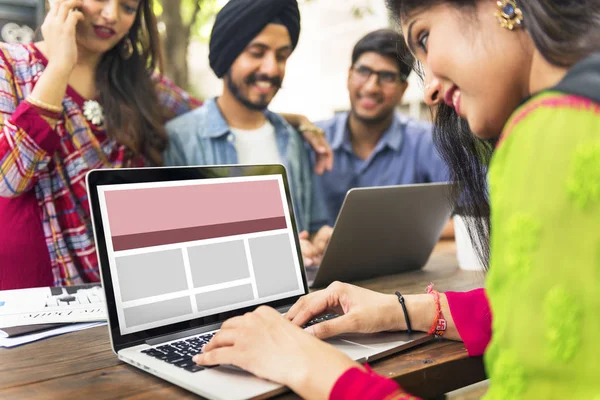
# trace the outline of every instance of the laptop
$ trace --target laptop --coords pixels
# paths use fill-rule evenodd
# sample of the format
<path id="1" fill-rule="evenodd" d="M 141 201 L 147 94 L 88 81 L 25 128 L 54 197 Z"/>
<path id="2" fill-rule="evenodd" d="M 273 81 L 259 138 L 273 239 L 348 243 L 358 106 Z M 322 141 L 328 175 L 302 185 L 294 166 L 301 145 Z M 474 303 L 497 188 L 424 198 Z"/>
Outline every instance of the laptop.
<path id="1" fill-rule="evenodd" d="M 453 208 L 449 197 L 454 183 L 422 184 L 350 189 L 347 194 L 335 224 L 333 232 L 320 264 L 318 268 L 309 267 L 307 273 L 312 287 L 323 287 L 334 281 L 350 282 L 419 269 L 425 265 L 444 227 L 450 218 Z"/>
<path id="2" fill-rule="evenodd" d="M 208 399 L 237 399 L 262 398 L 284 392 L 286 388 L 230 366 L 199 367 L 190 358 L 198 353 L 228 318 L 246 313 L 261 305 L 268 305 L 284 313 L 302 296 L 308 292 L 286 172 L 282 165 L 252 166 L 231 166 L 96 170 L 87 174 L 87 181 L 92 219 L 106 304 L 111 345 L 119 359 L 131 365 Z M 400 332 L 371 335 L 349 335 L 331 339 L 330 343 L 356 360 L 371 361 L 431 340 L 424 334 L 408 334 Z"/>

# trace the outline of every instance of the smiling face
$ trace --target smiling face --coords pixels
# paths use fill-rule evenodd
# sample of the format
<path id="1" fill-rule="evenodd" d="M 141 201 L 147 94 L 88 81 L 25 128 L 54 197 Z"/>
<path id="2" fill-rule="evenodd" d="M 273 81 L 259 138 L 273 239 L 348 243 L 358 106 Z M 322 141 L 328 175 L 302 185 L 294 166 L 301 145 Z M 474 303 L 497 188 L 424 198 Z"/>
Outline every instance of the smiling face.
<path id="1" fill-rule="evenodd" d="M 399 103 L 407 86 L 400 78 L 400 72 L 397 61 L 375 52 L 366 52 L 359 57 L 349 71 L 348 85 L 352 114 L 364 123 L 377 123 L 386 119 L 392 114 Z"/>
<path id="2" fill-rule="evenodd" d="M 83 0 L 83 5 L 82 9 L 85 19 L 77 25 L 77 43 L 86 50 L 93 54 L 102 54 L 110 50 L 118 44 L 128 33 L 134 24 L 140 3 L 144 0 Z"/>
<path id="3" fill-rule="evenodd" d="M 510 31 L 501 27 L 493 13 L 497 10 L 496 1 L 482 0 L 477 2 L 474 9 L 465 8 L 459 9 L 452 5 L 443 3 L 417 12 L 402 19 L 403 33 L 411 50 L 417 59 L 423 64 L 425 72 L 425 102 L 431 106 L 444 102 L 453 107 L 460 116 L 467 120 L 473 133 L 479 137 L 488 139 L 498 136 L 511 114 L 528 95 L 529 79 L 532 61 L 533 43 L 523 29 Z"/>
<path id="4" fill-rule="evenodd" d="M 237 100 L 251 110 L 265 110 L 280 88 L 285 75 L 286 63 L 293 50 L 292 43 L 288 30 L 283 25 L 275 24 L 268 24 L 248 45 L 242 53 L 238 56 L 225 77 L 226 87 Z"/>

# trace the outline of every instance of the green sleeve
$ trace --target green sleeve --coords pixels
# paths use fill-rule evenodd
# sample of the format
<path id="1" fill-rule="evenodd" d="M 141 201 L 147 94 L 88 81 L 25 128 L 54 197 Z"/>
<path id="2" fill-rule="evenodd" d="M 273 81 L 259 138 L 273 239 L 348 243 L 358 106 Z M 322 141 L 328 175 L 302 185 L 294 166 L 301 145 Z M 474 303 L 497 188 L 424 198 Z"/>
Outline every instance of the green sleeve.
<path id="1" fill-rule="evenodd" d="M 492 161 L 489 175 L 492 216 L 491 263 L 486 285 L 493 315 L 493 337 L 485 355 L 486 367 L 492 382 L 487 399 L 522 398 L 591 398 L 600 393 L 597 359 L 600 354 L 600 231 L 600 106 L 580 98 L 551 93 L 534 99 L 519 110 L 509 123 Z"/>

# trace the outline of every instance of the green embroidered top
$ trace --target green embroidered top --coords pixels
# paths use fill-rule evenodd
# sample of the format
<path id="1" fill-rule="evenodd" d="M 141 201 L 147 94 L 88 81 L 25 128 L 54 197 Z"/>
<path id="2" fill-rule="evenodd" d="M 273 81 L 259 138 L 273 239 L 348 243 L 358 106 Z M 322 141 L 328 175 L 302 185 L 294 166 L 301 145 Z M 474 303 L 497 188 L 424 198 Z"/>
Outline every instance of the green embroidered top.
<path id="1" fill-rule="evenodd" d="M 598 367 L 600 350 L 600 104 L 587 98 L 554 91 L 543 93 L 532 98 L 515 112 L 506 126 L 490 167 L 489 178 L 492 216 L 491 261 L 486 287 L 493 315 L 493 336 L 485 355 L 486 368 L 492 383 L 486 399 L 585 399 L 600 400 L 600 371 Z"/>

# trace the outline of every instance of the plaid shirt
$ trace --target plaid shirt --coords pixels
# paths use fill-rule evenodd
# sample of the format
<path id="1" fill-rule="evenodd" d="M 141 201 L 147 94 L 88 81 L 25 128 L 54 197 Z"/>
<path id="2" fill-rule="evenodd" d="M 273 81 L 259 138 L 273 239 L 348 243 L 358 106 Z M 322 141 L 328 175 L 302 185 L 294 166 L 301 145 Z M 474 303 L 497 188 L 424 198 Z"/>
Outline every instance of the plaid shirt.
<path id="1" fill-rule="evenodd" d="M 86 100 L 69 87 L 62 103 L 64 111 L 55 128 L 24 100 L 31 92 L 48 62 L 34 45 L 12 45 L 0 43 L 0 197 L 15 199 L 34 191 L 40 210 L 40 216 L 55 285 L 70 285 L 99 280 L 98 264 L 92 232 L 85 180 L 86 173 L 93 169 L 144 166 L 147 162 L 140 158 L 132 158 L 127 148 L 107 136 L 104 130 L 91 124 L 83 115 L 83 104 Z M 165 114 L 165 121 L 201 105 L 163 77 L 157 77 L 157 93 Z M 16 235 L 35 228 L 31 222 L 30 227 L 16 227 Z M 2 267 L 17 270 L 22 265 L 2 265 Z M 3 251 L 0 242 L 0 258 Z"/>

